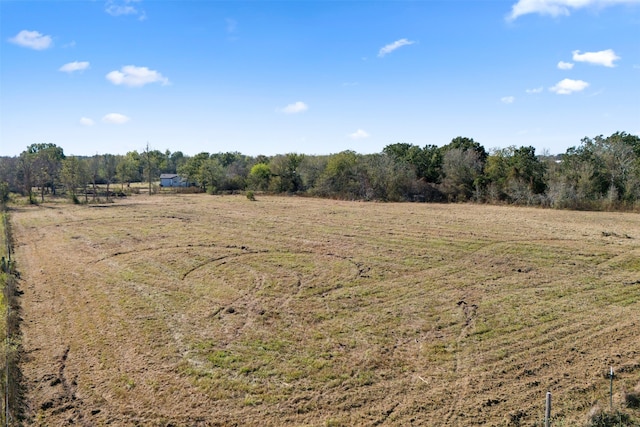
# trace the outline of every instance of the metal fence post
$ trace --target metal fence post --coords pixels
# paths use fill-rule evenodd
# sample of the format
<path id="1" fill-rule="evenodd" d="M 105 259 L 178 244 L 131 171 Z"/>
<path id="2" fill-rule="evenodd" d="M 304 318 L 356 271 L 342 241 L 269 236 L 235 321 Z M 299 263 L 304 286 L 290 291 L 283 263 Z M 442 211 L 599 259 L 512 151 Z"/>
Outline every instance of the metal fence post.
<path id="1" fill-rule="evenodd" d="M 545 422 L 544 426 L 546 427 L 550 427 L 551 409 L 551 393 L 549 390 L 546 394 L 545 416 Z"/>

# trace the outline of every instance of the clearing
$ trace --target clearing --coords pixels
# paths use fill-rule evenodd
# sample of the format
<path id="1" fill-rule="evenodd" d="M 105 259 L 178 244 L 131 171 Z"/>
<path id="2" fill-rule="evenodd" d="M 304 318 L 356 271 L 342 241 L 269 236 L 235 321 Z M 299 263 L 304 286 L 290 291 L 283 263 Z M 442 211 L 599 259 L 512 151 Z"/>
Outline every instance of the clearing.
<path id="1" fill-rule="evenodd" d="M 130 426 L 289 425 L 333 426 L 346 425 L 541 425 L 546 390 L 553 392 L 553 414 L 559 425 L 583 425 L 593 405 L 609 406 L 609 366 L 616 370 L 613 406 L 623 408 L 623 394 L 640 386 L 640 223 L 638 214 L 564 211 L 463 204 L 383 204 L 265 196 L 252 203 L 243 196 L 163 195 L 130 197 L 112 204 L 78 206 L 62 203 L 15 207 L 11 211 L 22 311 L 23 374 L 27 423 L 33 425 Z"/>

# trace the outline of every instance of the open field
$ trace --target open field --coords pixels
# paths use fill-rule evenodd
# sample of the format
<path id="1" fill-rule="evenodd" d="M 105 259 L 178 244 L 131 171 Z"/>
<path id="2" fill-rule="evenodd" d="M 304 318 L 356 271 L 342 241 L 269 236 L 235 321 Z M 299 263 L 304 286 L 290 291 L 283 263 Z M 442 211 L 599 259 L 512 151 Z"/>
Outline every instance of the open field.
<path id="1" fill-rule="evenodd" d="M 593 405 L 608 406 L 609 365 L 615 368 L 614 406 L 622 407 L 624 393 L 640 386 L 640 218 L 637 214 L 577 212 L 476 205 L 398 204 L 359 203 L 280 197 L 260 197 L 254 203 L 241 196 L 163 195 L 131 197 L 113 204 L 80 206 L 57 204 L 13 208 L 11 215 L 22 296 L 23 372 L 29 425 L 155 425 L 159 426 L 232 425 L 413 425 L 436 426 L 498 425 L 541 425 L 546 390 L 553 391 L 554 426 L 583 425 Z"/>

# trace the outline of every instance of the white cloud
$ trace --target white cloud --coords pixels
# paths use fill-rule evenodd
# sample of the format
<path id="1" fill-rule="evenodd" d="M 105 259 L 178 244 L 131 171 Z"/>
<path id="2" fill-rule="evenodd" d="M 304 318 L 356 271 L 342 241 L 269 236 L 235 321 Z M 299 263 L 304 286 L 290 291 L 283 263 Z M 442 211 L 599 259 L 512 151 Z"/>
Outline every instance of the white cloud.
<path id="1" fill-rule="evenodd" d="M 527 89 L 524 91 L 528 94 L 535 94 L 540 93 L 543 91 L 543 87 L 542 86 L 540 87 L 531 89 Z"/>
<path id="2" fill-rule="evenodd" d="M 586 52 L 581 54 L 579 50 L 573 51 L 573 60 L 579 62 L 585 62 L 590 63 L 596 65 L 601 65 L 607 67 L 615 67 L 615 64 L 613 62 L 620 59 L 611 48 L 603 51 L 593 52 Z"/>
<path id="3" fill-rule="evenodd" d="M 106 79 L 116 85 L 124 85 L 132 87 L 139 87 L 147 84 L 159 82 L 163 85 L 168 85 L 170 81 L 157 71 L 144 67 L 139 67 L 132 65 L 121 67 L 121 71 L 112 71 L 106 75 Z"/>
<path id="4" fill-rule="evenodd" d="M 145 19 L 145 12 L 132 5 L 139 2 L 141 0 L 107 0 L 105 7 L 105 12 L 113 16 L 132 15 L 140 15 L 140 19 Z"/>
<path id="5" fill-rule="evenodd" d="M 574 66 L 574 64 L 572 63 L 561 61 L 559 61 L 557 65 L 557 68 L 563 70 L 571 70 Z"/>
<path id="6" fill-rule="evenodd" d="M 90 119 L 91 118 L 82 117 L 79 122 L 83 125 L 86 126 L 92 126 L 95 124 L 94 120 Z"/>
<path id="7" fill-rule="evenodd" d="M 386 45 L 379 50 L 378 57 L 382 57 L 386 55 L 403 46 L 410 45 L 415 43 L 415 41 L 411 41 L 405 38 L 404 38 L 391 43 Z"/>
<path id="8" fill-rule="evenodd" d="M 112 113 L 105 115 L 102 119 L 103 123 L 114 124 L 122 124 L 126 123 L 131 120 L 130 119 L 130 118 L 122 114 L 116 113 Z"/>
<path id="9" fill-rule="evenodd" d="M 515 97 L 513 96 L 506 96 L 501 98 L 501 102 L 505 103 L 506 104 L 511 104 L 515 101 Z"/>
<path id="10" fill-rule="evenodd" d="M 348 135 L 351 139 L 361 139 L 368 138 L 370 135 L 365 131 L 361 129 L 358 129 L 358 130 Z"/>
<path id="11" fill-rule="evenodd" d="M 297 101 L 297 102 L 288 105 L 280 110 L 282 112 L 286 114 L 295 114 L 303 112 L 307 110 L 308 110 L 308 105 L 301 101 Z"/>
<path id="12" fill-rule="evenodd" d="M 588 84 L 590 83 L 580 80 L 564 79 L 559 82 L 554 86 L 549 89 L 551 91 L 558 94 L 570 94 L 574 92 L 578 92 L 583 90 L 590 85 Z"/>
<path id="13" fill-rule="evenodd" d="M 68 63 L 59 68 L 59 71 L 71 73 L 77 71 L 82 71 L 89 68 L 90 64 L 90 63 L 85 61 L 83 62 L 73 61 L 75 62 Z"/>
<path id="14" fill-rule="evenodd" d="M 51 36 L 42 34 L 36 31 L 21 30 L 16 36 L 9 39 L 9 41 L 20 46 L 37 50 L 43 50 L 48 48 L 52 46 L 53 42 Z"/>
<path id="15" fill-rule="evenodd" d="M 639 4 L 640 0 L 519 0 L 512 8 L 511 13 L 507 16 L 507 20 L 512 21 L 521 16 L 532 13 L 536 13 L 542 15 L 549 15 L 555 17 L 563 15 L 564 16 L 569 16 L 572 9 L 579 9 L 591 6 L 594 7 L 606 7 L 618 4 Z"/>

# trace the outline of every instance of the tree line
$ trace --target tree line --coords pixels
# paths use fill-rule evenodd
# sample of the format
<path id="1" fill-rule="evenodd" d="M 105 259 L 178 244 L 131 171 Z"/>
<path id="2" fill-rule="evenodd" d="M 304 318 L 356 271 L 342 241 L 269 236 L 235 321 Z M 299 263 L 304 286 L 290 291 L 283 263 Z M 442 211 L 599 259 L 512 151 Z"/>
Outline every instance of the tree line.
<path id="1" fill-rule="evenodd" d="M 6 201 L 10 192 L 21 193 L 34 203 L 44 200 L 46 194 L 56 195 L 61 192 L 77 203 L 93 201 L 101 188 L 106 198 L 125 193 L 131 182 L 145 182 L 150 193 L 156 191 L 160 173 L 178 174 L 190 184 L 190 191 L 200 191 L 212 194 L 246 191 L 295 194 L 349 200 L 449 202 L 473 201 L 487 203 L 504 203 L 578 209 L 604 209 L 635 208 L 640 198 L 640 137 L 623 132 L 617 132 L 609 136 L 586 137 L 561 155 L 538 155 L 532 146 L 510 147 L 488 151 L 471 137 L 457 137 L 444 146 L 427 145 L 423 147 L 408 143 L 389 144 L 378 154 L 359 154 L 350 150 L 330 155 L 308 155 L 293 153 L 270 156 L 247 156 L 238 152 L 202 153 L 191 156 L 178 152 L 151 150 L 147 144 L 144 150 L 128 152 L 124 155 L 98 154 L 91 156 L 67 156 L 61 147 L 48 143 L 32 144 L 17 157 L 0 157 L 0 196 Z"/>

